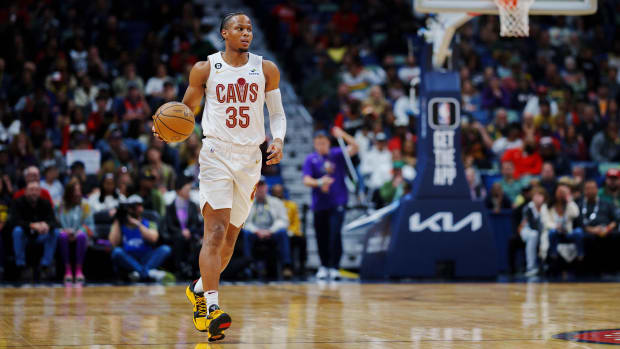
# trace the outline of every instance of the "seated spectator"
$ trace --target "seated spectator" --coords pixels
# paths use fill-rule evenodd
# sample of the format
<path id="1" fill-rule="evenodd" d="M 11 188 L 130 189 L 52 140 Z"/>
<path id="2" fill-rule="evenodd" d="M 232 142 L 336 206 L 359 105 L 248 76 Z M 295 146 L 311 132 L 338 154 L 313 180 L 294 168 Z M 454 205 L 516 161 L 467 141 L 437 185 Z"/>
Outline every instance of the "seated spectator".
<path id="1" fill-rule="evenodd" d="M 35 166 L 28 166 L 24 171 L 24 178 L 26 186 L 29 183 L 33 181 L 40 183 L 40 174 L 39 169 Z M 39 186 L 40 190 L 40 196 L 44 199 L 49 201 L 52 206 L 54 204 L 49 191 Z M 25 195 L 25 191 L 26 191 L 25 187 L 13 193 L 13 199 L 17 199 Z"/>
<path id="2" fill-rule="evenodd" d="M 94 229 L 93 213 L 87 202 L 82 197 L 81 186 L 78 179 L 72 178 L 65 187 L 63 199 L 58 211 L 58 218 L 60 226 L 59 243 L 59 247 L 65 268 L 64 280 L 65 284 L 70 284 L 74 282 L 78 284 L 83 284 L 85 280 L 82 268 L 87 246 L 88 237 L 93 235 Z M 73 270 L 70 261 L 70 255 L 69 248 L 71 242 L 75 242 L 75 269 Z"/>
<path id="3" fill-rule="evenodd" d="M 596 181 L 592 180 L 588 180 L 585 184 L 584 189 L 584 197 L 581 203 L 581 219 L 587 242 L 596 253 L 587 258 L 594 260 L 595 270 L 602 271 L 612 269 L 614 265 L 617 266 L 618 262 L 614 261 L 617 251 L 616 251 L 620 238 L 617 227 L 618 217 L 614 205 L 607 201 L 601 200 L 598 194 L 598 187 Z"/>
<path id="4" fill-rule="evenodd" d="M 576 161 L 586 161 L 589 157 L 588 153 L 588 149 L 584 140 L 582 136 L 577 133 L 577 126 L 572 124 L 567 126 L 565 136 L 561 140 L 561 152 L 571 160 Z"/>
<path id="5" fill-rule="evenodd" d="M 391 106 L 387 99 L 384 96 L 383 91 L 379 85 L 375 85 L 370 88 L 369 97 L 364 100 L 362 107 L 362 114 L 366 115 L 370 115 L 374 118 L 378 118 L 385 114 L 389 110 L 391 110 Z M 344 128 L 345 131 L 351 134 L 355 134 L 357 130 L 353 130 Z"/>
<path id="6" fill-rule="evenodd" d="M 549 193 L 555 193 L 555 190 L 558 184 L 557 178 L 556 177 L 554 168 L 552 164 L 548 162 L 544 162 L 542 167 L 539 185 L 540 185 Z"/>
<path id="7" fill-rule="evenodd" d="M 609 121 L 604 129 L 595 134 L 590 145 L 590 157 L 592 161 L 601 162 L 611 162 L 620 160 L 620 135 L 618 131 L 618 124 L 614 121 Z"/>
<path id="8" fill-rule="evenodd" d="M 578 123 L 578 127 L 577 131 L 579 135 L 583 138 L 586 146 L 589 151 L 594 136 L 601 130 L 601 125 L 597 119 L 596 110 L 593 105 L 588 104 L 584 107 L 580 122 Z"/>
<path id="9" fill-rule="evenodd" d="M 54 164 L 58 171 L 60 176 L 66 175 L 66 160 L 61 151 L 55 147 L 51 138 L 45 138 L 42 142 L 39 150 L 37 156 L 39 164 L 44 168 L 48 167 L 44 164 Z"/>
<path id="10" fill-rule="evenodd" d="M 133 83 L 140 92 L 144 92 L 144 83 L 142 78 L 136 74 L 135 64 L 131 63 L 127 63 L 123 70 L 123 75 L 115 78 L 112 84 L 113 90 L 116 95 L 124 97 L 127 93 L 129 82 Z"/>
<path id="11" fill-rule="evenodd" d="M 581 208 L 582 218 L 582 222 L 585 232 L 602 238 L 615 231 L 617 226 L 615 209 L 611 203 L 601 200 L 598 195 L 598 187 L 596 181 L 592 180 L 588 180 L 585 184 L 584 189 L 584 197 Z"/>
<path id="12" fill-rule="evenodd" d="M 46 166 L 43 171 L 44 179 L 40 181 L 41 188 L 45 189 L 49 192 L 55 207 L 59 206 L 62 200 L 64 189 L 61 183 L 58 179 L 59 173 L 58 168 L 53 163 Z"/>
<path id="13" fill-rule="evenodd" d="M 550 102 L 548 99 L 548 94 L 547 96 L 548 91 L 547 87 L 542 85 L 538 86 L 536 90 L 537 94 L 536 96 L 531 96 L 528 100 L 523 111 L 525 113 L 530 114 L 535 116 L 541 114 L 540 105 L 542 101 L 548 101 L 551 115 L 556 115 L 558 110 L 558 106 L 556 102 L 552 100 Z"/>
<path id="14" fill-rule="evenodd" d="M 189 42 L 185 41 L 181 42 L 179 46 L 180 50 L 174 53 L 170 59 L 170 67 L 173 72 L 178 74 L 183 73 L 184 68 L 188 66 L 193 66 L 199 59 L 190 50 L 191 47 Z M 176 91 L 176 86 L 174 88 Z"/>
<path id="15" fill-rule="evenodd" d="M 400 199 L 404 195 L 405 187 L 406 182 L 403 177 L 402 170 L 404 163 L 403 161 L 395 161 L 393 164 L 392 176 L 391 180 L 387 181 L 377 190 L 373 196 L 373 202 L 375 203 L 375 207 L 378 208 L 384 207 L 392 202 Z"/>
<path id="16" fill-rule="evenodd" d="M 372 85 L 382 84 L 383 78 L 379 75 L 365 68 L 359 56 L 356 55 L 349 59 L 345 58 L 345 62 L 346 69 L 341 76 L 342 81 L 347 87 L 349 91 L 349 96 L 354 99 L 363 100 L 368 97 L 369 92 Z"/>
<path id="17" fill-rule="evenodd" d="M 167 75 L 167 69 L 165 63 L 158 63 L 156 70 L 156 75 L 150 78 L 147 82 L 145 89 L 145 95 L 151 99 L 160 100 L 164 97 L 164 83 L 168 81 L 172 81 L 172 78 Z"/>
<path id="18" fill-rule="evenodd" d="M 88 199 L 88 203 L 93 212 L 109 211 L 110 217 L 114 216 L 118 207 L 121 198 L 116 188 L 114 173 L 106 173 L 102 178 L 98 189 L 91 194 Z"/>
<path id="19" fill-rule="evenodd" d="M 514 204 L 516 197 L 520 194 L 523 187 L 523 182 L 515 180 L 514 175 L 514 163 L 507 161 L 501 163 L 501 172 L 502 178 L 499 182 L 501 186 L 503 191 L 510 201 Z"/>
<path id="20" fill-rule="evenodd" d="M 143 201 L 143 205 L 145 209 L 150 210 L 156 211 L 158 214 L 163 215 L 165 214 L 165 203 L 161 193 L 155 186 L 155 178 L 154 173 L 147 169 L 141 171 L 138 184 L 137 193 Z"/>
<path id="21" fill-rule="evenodd" d="M 387 181 L 391 180 L 392 154 L 387 148 L 387 136 L 381 132 L 375 135 L 375 144 L 364 156 L 360 165 L 360 171 L 363 176 L 367 176 L 368 180 L 365 182 L 370 192 L 372 192 L 382 186 Z"/>
<path id="22" fill-rule="evenodd" d="M 151 172 L 155 177 L 156 184 L 155 185 L 156 188 L 162 188 L 166 190 L 171 190 L 174 188 L 175 180 L 176 176 L 174 170 L 171 166 L 167 164 L 162 161 L 162 154 L 160 149 L 153 147 L 149 147 L 146 152 L 146 164 L 143 168 L 143 170 Z"/>
<path id="23" fill-rule="evenodd" d="M 610 168 L 606 173 L 604 185 L 599 191 L 599 196 L 602 201 L 608 202 L 612 204 L 616 210 L 620 209 L 620 170 L 616 168 Z"/>
<path id="24" fill-rule="evenodd" d="M 114 116 L 110 111 L 106 111 L 106 95 L 101 92 L 96 96 L 93 109 L 87 117 L 86 126 L 87 134 L 93 141 L 95 143 L 104 138 L 106 132 Z"/>
<path id="25" fill-rule="evenodd" d="M 127 168 L 121 167 L 117 172 L 117 176 L 116 189 L 118 193 L 119 197 L 119 206 L 122 201 L 127 199 L 133 191 L 134 185 L 133 178 L 131 174 Z"/>
<path id="26" fill-rule="evenodd" d="M 96 176 L 87 174 L 84 162 L 79 160 L 73 162 L 70 166 L 70 172 L 68 178 L 77 178 L 80 182 L 83 193 L 87 195 L 91 194 L 93 189 L 97 188 L 98 182 Z"/>
<path id="27" fill-rule="evenodd" d="M 540 138 L 540 155 L 544 163 L 545 162 L 550 162 L 555 172 L 558 176 L 569 175 L 571 172 L 571 164 L 566 154 L 559 152 L 559 147 L 556 146 L 552 137 L 546 136 Z"/>
<path id="28" fill-rule="evenodd" d="M 172 203 L 166 207 L 165 221 L 166 235 L 167 240 L 172 244 L 173 255 L 177 276 L 182 279 L 190 279 L 196 275 L 196 260 L 202 244 L 203 231 L 203 227 L 202 223 L 199 219 L 200 211 L 197 205 L 190 200 L 190 193 L 193 179 L 185 176 L 179 176 L 175 184 L 176 190 L 176 197 Z"/>
<path id="29" fill-rule="evenodd" d="M 535 127 L 540 129 L 543 125 L 548 127 L 552 130 L 556 130 L 556 121 L 555 119 L 557 114 L 551 114 L 551 110 L 549 101 L 545 100 L 540 101 L 539 105 L 540 107 L 540 113 L 535 116 L 534 121 Z"/>
<path id="30" fill-rule="evenodd" d="M 534 92 L 531 86 L 531 81 L 524 77 L 518 79 L 517 85 L 516 89 L 512 92 L 512 108 L 520 111 L 524 110 L 528 100 L 534 97 Z"/>
<path id="31" fill-rule="evenodd" d="M 163 87 L 163 96 L 161 100 L 162 105 L 163 104 L 168 102 L 177 101 L 178 97 L 177 94 L 177 87 L 170 81 L 165 81 Z"/>
<path id="32" fill-rule="evenodd" d="M 492 150 L 495 155 L 501 158 L 506 150 L 516 148 L 522 148 L 523 142 L 521 138 L 521 126 L 517 123 L 512 123 L 508 125 L 506 135 L 496 139 L 492 144 Z"/>
<path id="33" fill-rule="evenodd" d="M 268 185 L 262 176 L 257 185 L 255 197 L 255 201 L 250 211 L 248 218 L 242 231 L 246 256 L 252 258 L 252 251 L 257 239 L 272 239 L 276 242 L 279 257 L 283 267 L 282 276 L 286 278 L 292 277 L 290 250 L 290 246 L 287 229 L 289 225 L 288 215 L 286 209 L 281 201 L 277 198 L 268 194 Z"/>
<path id="34" fill-rule="evenodd" d="M 539 154 L 536 145 L 536 140 L 532 137 L 527 137 L 523 147 L 510 149 L 505 152 L 501 159 L 502 162 L 509 161 L 513 163 L 515 168 L 515 178 L 518 179 L 525 175 L 537 175 L 541 172 L 542 166 L 542 159 Z"/>
<path id="35" fill-rule="evenodd" d="M 32 280 L 33 272 L 31 268 L 26 266 L 26 254 L 33 251 L 27 247 L 34 243 L 43 245 L 43 255 L 40 261 L 40 280 L 47 281 L 53 278 L 53 264 L 58 234 L 57 229 L 57 224 L 52 205 L 49 201 L 41 197 L 41 189 L 38 181 L 29 181 L 25 189 L 25 194 L 14 200 L 11 206 L 11 211 L 10 215 L 12 224 L 14 226 L 12 234 L 15 257 L 15 261 L 21 280 L 27 282 Z"/>
<path id="36" fill-rule="evenodd" d="M 526 262 L 526 276 L 531 277 L 535 276 L 539 273 L 538 260 L 538 254 L 539 240 L 544 228 L 543 223 L 541 218 L 542 212 L 548 210 L 546 203 L 547 199 L 547 192 L 541 187 L 534 187 L 531 191 L 532 200 L 522 207 L 522 218 L 519 224 L 518 230 L 521 238 L 525 244 Z"/>
<path id="37" fill-rule="evenodd" d="M 586 172 L 585 167 L 576 165 L 572 167 L 571 175 L 572 174 L 573 183 L 578 189 L 582 190 L 584 185 L 586 176 Z"/>
<path id="38" fill-rule="evenodd" d="M 482 98 L 481 105 L 482 109 L 489 109 L 502 108 L 500 107 L 506 108 L 510 107 L 511 103 L 511 96 L 509 92 L 505 88 L 501 86 L 501 82 L 498 78 L 494 77 L 490 79 L 490 80 L 488 85 L 483 89 L 482 94 Z"/>
<path id="39" fill-rule="evenodd" d="M 549 209 L 541 211 L 541 216 L 548 239 L 548 249 L 545 254 L 545 244 L 541 243 L 541 248 L 543 251 L 543 255 L 547 255 L 551 260 L 558 259 L 558 244 L 561 242 L 572 242 L 576 244 L 577 250 L 576 258 L 581 261 L 584 255 L 583 242 L 584 233 L 582 229 L 574 226 L 574 220 L 579 217 L 579 208 L 573 200 L 570 189 L 568 186 L 562 184 L 557 186 L 554 197 L 554 202 Z M 566 260 L 570 262 L 572 260 L 569 253 L 563 255 Z"/>
<path id="40" fill-rule="evenodd" d="M 481 183 L 476 170 L 472 167 L 468 167 L 465 171 L 466 178 L 469 188 L 471 199 L 475 201 L 481 201 L 485 199 L 486 195 L 486 190 Z"/>
<path id="41" fill-rule="evenodd" d="M 499 182 L 494 182 L 491 188 L 490 195 L 486 195 L 485 204 L 486 208 L 490 210 L 494 213 L 499 213 L 503 210 L 508 210 L 512 208 L 512 204 L 509 198 L 505 195 L 503 191 L 502 186 Z"/>
<path id="42" fill-rule="evenodd" d="M 288 232 L 290 243 L 291 257 L 294 271 L 296 275 L 303 275 L 305 272 L 305 265 L 307 257 L 306 238 L 301 230 L 301 224 L 298 207 L 294 201 L 286 199 L 284 195 L 284 187 L 280 184 L 275 184 L 271 191 L 273 196 L 281 200 L 287 211 L 289 221 Z"/>
<path id="43" fill-rule="evenodd" d="M 475 88 L 471 80 L 464 80 L 462 84 L 461 95 L 462 96 L 463 110 L 469 112 L 478 112 L 481 108 L 481 97 L 479 92 Z"/>
<path id="44" fill-rule="evenodd" d="M 129 82 L 127 86 L 128 90 L 126 97 L 122 100 L 118 114 L 122 121 L 125 128 L 127 129 L 132 126 L 129 124 L 135 124 L 140 125 L 142 121 L 149 117 L 151 113 L 150 107 L 145 98 L 138 88 L 138 86 L 133 82 Z"/>
<path id="45" fill-rule="evenodd" d="M 134 194 L 128 198 L 126 202 L 121 204 L 113 223 L 108 239 L 114 247 L 111 257 L 115 267 L 130 272 L 129 277 L 131 281 L 148 280 L 162 281 L 167 276 L 165 272 L 156 269 L 167 259 L 171 252 L 170 246 L 164 245 L 157 246 L 159 235 L 156 224 L 142 217 L 143 207 L 143 201 L 140 196 Z"/>
<path id="46" fill-rule="evenodd" d="M 9 146 L 9 152 L 11 156 L 14 167 L 18 169 L 26 168 L 35 164 L 36 164 L 36 156 L 35 156 L 33 143 L 31 139 L 26 132 L 21 132 L 14 136 Z"/>
<path id="47" fill-rule="evenodd" d="M 83 75 L 80 80 L 80 83 L 74 91 L 74 102 L 77 107 L 84 108 L 88 106 L 92 103 L 99 92 L 99 88 L 93 84 L 91 78 L 87 75 Z"/>

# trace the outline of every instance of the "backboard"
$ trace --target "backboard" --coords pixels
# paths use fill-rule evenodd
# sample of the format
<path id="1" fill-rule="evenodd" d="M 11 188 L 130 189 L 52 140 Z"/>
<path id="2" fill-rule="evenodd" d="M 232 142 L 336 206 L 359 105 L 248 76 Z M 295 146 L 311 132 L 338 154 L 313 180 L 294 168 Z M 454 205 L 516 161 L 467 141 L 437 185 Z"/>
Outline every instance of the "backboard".
<path id="1" fill-rule="evenodd" d="M 413 0 L 415 11 L 422 13 L 464 12 L 480 14 L 498 14 L 498 9 L 493 0 Z M 529 11 L 529 15 L 582 15 L 595 13 L 597 9 L 597 0 L 535 0 Z"/>

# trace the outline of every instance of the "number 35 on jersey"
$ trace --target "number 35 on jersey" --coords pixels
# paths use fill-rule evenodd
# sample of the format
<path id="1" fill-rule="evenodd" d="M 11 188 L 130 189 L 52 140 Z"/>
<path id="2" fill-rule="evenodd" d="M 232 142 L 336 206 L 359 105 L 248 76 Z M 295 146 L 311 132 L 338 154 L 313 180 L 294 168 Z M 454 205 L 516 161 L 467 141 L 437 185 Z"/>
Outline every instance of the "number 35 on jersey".
<path id="1" fill-rule="evenodd" d="M 216 97 L 218 102 L 227 104 L 236 103 L 257 102 L 259 85 L 255 83 L 247 84 L 244 78 L 239 78 L 236 84 L 230 83 L 226 85 L 222 84 L 216 84 Z M 249 110 L 249 106 L 229 106 L 226 110 L 226 126 L 229 128 L 234 128 L 238 126 L 242 128 L 248 128 L 250 121 Z"/>

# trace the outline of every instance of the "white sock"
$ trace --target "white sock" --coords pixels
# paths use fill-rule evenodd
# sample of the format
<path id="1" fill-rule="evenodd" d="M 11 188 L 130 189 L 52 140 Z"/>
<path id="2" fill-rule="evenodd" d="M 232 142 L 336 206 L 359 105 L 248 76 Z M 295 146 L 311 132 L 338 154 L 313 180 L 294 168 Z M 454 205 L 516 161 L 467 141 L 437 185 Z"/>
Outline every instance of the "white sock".
<path id="1" fill-rule="evenodd" d="M 214 304 L 215 305 L 219 307 L 218 302 L 218 291 L 216 290 L 210 290 L 206 292 L 205 291 L 205 296 L 207 307 L 209 313 L 211 312 L 211 308 Z"/>
<path id="2" fill-rule="evenodd" d="M 200 293 L 204 292 L 202 278 L 201 276 L 196 283 L 194 287 L 194 293 Z"/>

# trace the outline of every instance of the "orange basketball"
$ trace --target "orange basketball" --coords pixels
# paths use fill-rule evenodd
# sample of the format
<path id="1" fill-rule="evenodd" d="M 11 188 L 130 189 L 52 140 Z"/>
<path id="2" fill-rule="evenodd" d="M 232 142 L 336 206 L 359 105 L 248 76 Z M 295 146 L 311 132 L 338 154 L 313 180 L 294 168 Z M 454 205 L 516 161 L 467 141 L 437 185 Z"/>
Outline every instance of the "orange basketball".
<path id="1" fill-rule="evenodd" d="M 179 102 L 169 102 L 160 106 L 153 117 L 153 121 L 155 130 L 163 140 L 170 143 L 181 142 L 188 138 L 193 131 L 195 122 L 194 115 L 190 108 L 184 104 Z"/>

